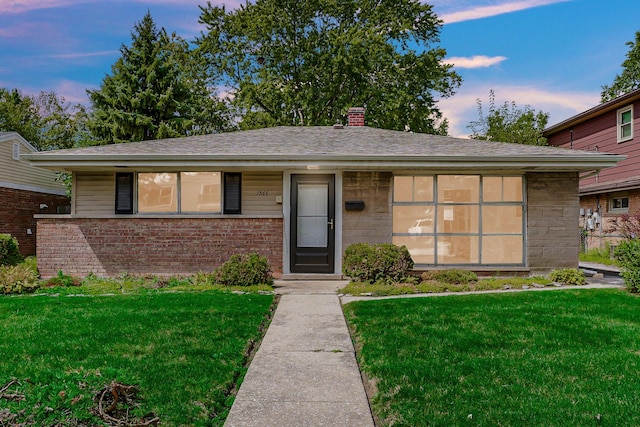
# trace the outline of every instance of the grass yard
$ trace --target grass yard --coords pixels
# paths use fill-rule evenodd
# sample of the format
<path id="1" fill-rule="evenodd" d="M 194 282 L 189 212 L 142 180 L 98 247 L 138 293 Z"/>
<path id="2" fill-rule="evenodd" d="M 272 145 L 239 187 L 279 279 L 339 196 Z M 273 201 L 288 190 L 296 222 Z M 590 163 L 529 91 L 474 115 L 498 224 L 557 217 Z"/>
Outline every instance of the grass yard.
<path id="1" fill-rule="evenodd" d="M 0 425 L 17 425 L 21 422 L 37 425 L 104 425 L 89 410 L 96 407 L 95 394 L 113 381 L 139 387 L 137 406 L 130 416 L 141 421 L 146 414 L 152 413 L 159 418 L 162 425 L 175 426 L 204 426 L 221 425 L 232 403 L 229 392 L 244 375 L 248 344 L 259 339 L 275 296 L 253 294 L 239 295 L 214 291 L 194 293 L 156 293 L 110 296 L 30 296 L 0 297 L 0 395 L 4 384 L 9 386 L 0 400 Z"/>
<path id="2" fill-rule="evenodd" d="M 640 298 L 620 290 L 562 290 L 560 291 L 435 297 L 354 302 L 344 306 L 344 311 L 355 338 L 359 362 L 369 381 L 370 390 L 374 392 L 372 407 L 379 426 L 639 426 L 640 420 Z"/>

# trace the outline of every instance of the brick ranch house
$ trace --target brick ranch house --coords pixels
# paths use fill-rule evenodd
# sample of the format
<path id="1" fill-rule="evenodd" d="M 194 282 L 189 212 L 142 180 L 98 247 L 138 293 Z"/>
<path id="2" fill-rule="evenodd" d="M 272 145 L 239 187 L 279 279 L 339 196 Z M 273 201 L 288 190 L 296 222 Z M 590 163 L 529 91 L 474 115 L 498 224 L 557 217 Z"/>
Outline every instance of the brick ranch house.
<path id="1" fill-rule="evenodd" d="M 617 233 L 609 232 L 612 219 L 626 213 L 640 213 L 640 135 L 637 130 L 640 125 L 640 89 L 639 89 L 599 105 L 548 128 L 543 131 L 550 145 L 576 150 L 584 150 L 594 152 L 606 152 L 627 156 L 617 166 L 582 175 L 579 184 L 580 206 L 580 224 L 587 234 L 586 248 L 601 247 L 606 240 L 613 244 L 621 238 Z"/>
<path id="2" fill-rule="evenodd" d="M 406 244 L 418 269 L 461 267 L 474 270 L 518 274 L 542 272 L 561 267 L 577 267 L 579 247 L 578 228 L 578 174 L 614 166 L 622 157 L 602 153 L 472 140 L 378 129 L 362 125 L 363 109 L 351 109 L 351 126 L 317 127 L 283 127 L 37 153 L 27 156 L 32 165 L 73 172 L 72 213 L 60 216 L 38 215 L 38 264 L 44 278 L 62 271 L 74 275 L 163 274 L 186 274 L 214 269 L 232 254 L 255 251 L 267 256 L 276 275 L 286 278 L 341 278 L 342 251 L 353 242 Z M 361 126 L 352 125 L 359 118 Z"/>
<path id="3" fill-rule="evenodd" d="M 20 251 L 23 256 L 32 256 L 36 254 L 36 221 L 33 215 L 43 213 L 55 213 L 69 205 L 70 201 L 66 194 L 66 190 L 63 184 L 55 180 L 56 176 L 54 172 L 32 166 L 25 160 L 20 157 L 26 153 L 33 153 L 37 151 L 34 147 L 19 134 L 15 132 L 0 132 L 0 233 L 9 234 L 15 237 L 18 241 Z"/>

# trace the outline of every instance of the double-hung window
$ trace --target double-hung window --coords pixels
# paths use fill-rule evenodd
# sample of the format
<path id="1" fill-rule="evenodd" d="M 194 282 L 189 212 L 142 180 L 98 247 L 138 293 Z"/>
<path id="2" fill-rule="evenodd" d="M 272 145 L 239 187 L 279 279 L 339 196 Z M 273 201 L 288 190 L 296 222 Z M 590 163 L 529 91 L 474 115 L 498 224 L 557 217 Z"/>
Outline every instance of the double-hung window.
<path id="1" fill-rule="evenodd" d="M 617 141 L 618 143 L 626 141 L 633 139 L 633 105 L 632 105 L 622 108 L 617 111 Z"/>

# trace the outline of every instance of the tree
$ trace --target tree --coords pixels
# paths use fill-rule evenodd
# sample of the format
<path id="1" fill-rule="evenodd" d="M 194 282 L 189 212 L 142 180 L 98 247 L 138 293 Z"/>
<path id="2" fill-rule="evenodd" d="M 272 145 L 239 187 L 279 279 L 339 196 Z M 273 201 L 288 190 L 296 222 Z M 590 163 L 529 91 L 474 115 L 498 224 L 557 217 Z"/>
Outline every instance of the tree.
<path id="1" fill-rule="evenodd" d="M 631 48 L 625 57 L 627 58 L 622 64 L 623 72 L 616 76 L 610 87 L 606 85 L 602 87 L 601 97 L 601 101 L 605 102 L 609 101 L 634 90 L 640 88 L 640 30 L 635 33 L 635 42 L 631 41 L 625 44 Z"/>
<path id="2" fill-rule="evenodd" d="M 437 97 L 450 97 L 462 80 L 443 59 L 446 53 L 444 49 L 431 46 L 439 42 L 441 22 L 432 11 L 432 7 L 417 0 L 400 0 L 393 2 L 346 0 L 256 0 L 232 11 L 210 4 L 201 8 L 200 22 L 208 28 L 197 40 L 199 49 L 210 65 L 211 77 L 231 91 L 242 116 L 241 127 L 248 128 L 281 125 L 330 125 L 343 118 L 348 108 L 354 106 L 366 106 L 368 124 L 382 128 L 438 133 L 446 133 L 447 124 L 436 105 Z"/>
<path id="3" fill-rule="evenodd" d="M 57 96 L 54 92 L 41 92 L 36 96 L 25 95 L 17 89 L 10 89 L 0 88 L 0 131 L 14 131 L 19 133 L 35 147 L 40 150 L 67 148 L 82 144 L 89 137 L 81 131 L 86 122 L 86 112 L 81 105 L 71 106 L 65 103 L 65 99 Z"/>
<path id="4" fill-rule="evenodd" d="M 174 33 L 169 35 L 163 27 L 159 31 L 149 12 L 135 25 L 130 48 L 124 45 L 120 49 L 122 55 L 112 67 L 112 74 L 105 77 L 99 89 L 88 91 L 93 107 L 89 129 L 103 143 L 115 143 L 208 133 L 226 129 L 230 120 L 223 102 L 216 98 L 212 89 L 206 85 L 206 68 L 199 58 L 192 55 L 188 43 Z"/>
<path id="5" fill-rule="evenodd" d="M 549 114 L 541 111 L 537 112 L 528 105 L 523 108 L 518 108 L 515 102 L 506 102 L 500 107 L 495 107 L 495 91 L 489 90 L 489 107 L 486 117 L 483 113 L 482 100 L 476 99 L 479 117 L 478 121 L 472 121 L 468 127 L 473 131 L 471 138 L 476 139 L 515 143 L 531 145 L 547 145 L 547 141 L 542 133 L 548 122 Z"/>

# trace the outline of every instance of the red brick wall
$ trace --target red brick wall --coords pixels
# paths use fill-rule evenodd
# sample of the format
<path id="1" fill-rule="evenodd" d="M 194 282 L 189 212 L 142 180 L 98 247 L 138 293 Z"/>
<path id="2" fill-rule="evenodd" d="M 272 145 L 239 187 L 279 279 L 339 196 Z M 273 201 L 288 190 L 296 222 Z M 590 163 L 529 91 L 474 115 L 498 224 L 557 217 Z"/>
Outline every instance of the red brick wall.
<path id="1" fill-rule="evenodd" d="M 71 204 L 69 197 L 30 191 L 12 189 L 0 187 L 0 233 L 6 234 L 10 234 L 18 240 L 20 252 L 25 256 L 32 256 L 36 254 L 36 221 L 33 214 L 48 214 L 56 213 L 57 206 L 63 206 Z M 49 206 L 45 209 L 40 209 L 40 204 L 45 204 Z M 33 234 L 26 233 L 29 228 Z"/>
<path id="2" fill-rule="evenodd" d="M 38 220 L 38 267 L 43 278 L 51 277 L 59 271 L 82 277 L 92 272 L 99 276 L 116 276 L 123 273 L 139 275 L 187 275 L 202 271 L 212 271 L 234 254 L 256 251 L 268 258 L 275 275 L 282 274 L 283 222 L 280 218 L 109 218 L 102 219 L 64 218 L 43 218 Z"/>

